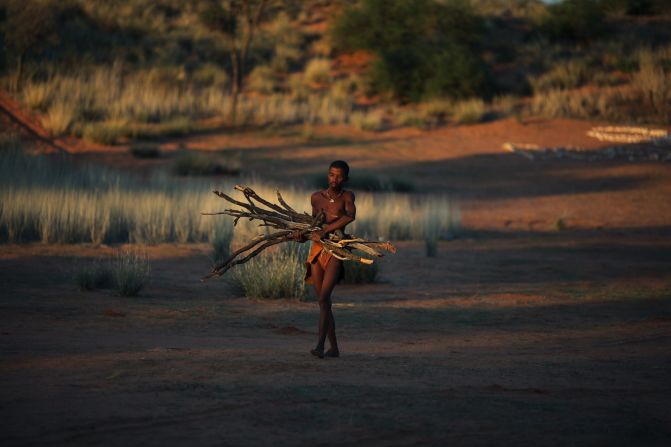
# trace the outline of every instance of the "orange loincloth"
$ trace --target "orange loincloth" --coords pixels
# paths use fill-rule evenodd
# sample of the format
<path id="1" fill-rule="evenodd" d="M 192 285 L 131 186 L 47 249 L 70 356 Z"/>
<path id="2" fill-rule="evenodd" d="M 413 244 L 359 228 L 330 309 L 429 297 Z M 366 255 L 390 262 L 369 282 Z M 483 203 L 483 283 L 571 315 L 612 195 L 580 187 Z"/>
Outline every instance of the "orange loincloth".
<path id="1" fill-rule="evenodd" d="M 312 241 L 311 249 L 306 262 L 306 273 L 304 279 L 305 283 L 314 284 L 311 272 L 311 264 L 318 262 L 323 271 L 325 270 L 330 260 L 333 258 L 337 261 L 339 260 L 333 257 L 333 255 L 326 250 L 324 250 L 322 245 L 318 242 Z M 344 268 L 340 268 L 339 282 L 344 276 Z"/>

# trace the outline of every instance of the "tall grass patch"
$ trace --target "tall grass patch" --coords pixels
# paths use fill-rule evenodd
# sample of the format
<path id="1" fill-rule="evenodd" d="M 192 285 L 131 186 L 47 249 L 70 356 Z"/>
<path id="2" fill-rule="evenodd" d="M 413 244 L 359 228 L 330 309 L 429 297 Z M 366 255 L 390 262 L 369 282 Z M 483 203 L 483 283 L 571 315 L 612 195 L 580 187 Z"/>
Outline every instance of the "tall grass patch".
<path id="1" fill-rule="evenodd" d="M 373 283 L 378 280 L 379 272 L 379 260 L 375 260 L 374 264 L 367 265 L 359 262 L 345 261 L 343 262 L 344 274 L 343 282 L 347 284 L 362 284 Z"/>
<path id="2" fill-rule="evenodd" d="M 304 282 L 305 262 L 308 252 L 309 244 L 288 243 L 273 250 L 267 250 L 244 264 L 233 267 L 226 275 L 226 280 L 233 293 L 250 298 L 280 299 L 285 298 L 303 299 L 306 294 L 306 287 Z"/>
<path id="3" fill-rule="evenodd" d="M 173 177 L 163 175 L 142 179 L 94 165 L 74 166 L 71 161 L 57 157 L 27 155 L 22 152 L 16 139 L 6 138 L 0 141 L 0 242 L 17 242 L 40 241 L 50 243 L 133 243 L 150 244 L 168 242 L 190 243 L 197 242 L 213 242 L 221 231 L 230 231 L 231 219 L 223 216 L 205 216 L 201 212 L 217 212 L 227 206 L 223 200 L 212 194 L 212 190 L 231 191 L 233 184 L 245 181 L 238 179 L 187 178 L 177 182 Z M 363 237 L 397 240 L 424 240 L 426 220 L 440 228 L 441 233 L 458 231 L 460 219 L 457 206 L 449 197 L 440 195 L 424 195 L 396 192 L 363 192 L 356 192 L 357 219 L 348 227 L 348 231 Z M 287 201 L 296 209 L 310 210 L 310 191 L 287 185 L 274 185 L 249 182 L 262 197 L 272 198 L 279 188 Z M 260 232 L 257 222 L 239 221 L 235 234 L 245 232 L 253 237 Z M 412 188 L 410 184 L 392 184 L 386 191 Z"/>
<path id="4" fill-rule="evenodd" d="M 117 251 L 114 255 L 111 261 L 112 282 L 115 290 L 122 296 L 136 296 L 148 284 L 150 277 L 150 266 L 147 254 L 140 249 L 134 248 L 124 248 Z"/>

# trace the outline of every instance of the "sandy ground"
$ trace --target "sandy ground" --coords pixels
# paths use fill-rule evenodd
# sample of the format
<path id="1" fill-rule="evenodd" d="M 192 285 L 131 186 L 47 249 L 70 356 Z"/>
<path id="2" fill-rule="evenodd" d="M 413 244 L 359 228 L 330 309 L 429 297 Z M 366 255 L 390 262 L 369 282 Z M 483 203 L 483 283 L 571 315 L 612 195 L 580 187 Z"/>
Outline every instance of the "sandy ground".
<path id="1" fill-rule="evenodd" d="M 441 243 L 437 259 L 425 258 L 421 243 L 399 243 L 399 255 L 384 259 L 381 284 L 337 287 L 335 295 L 335 312 L 342 358 L 318 360 L 307 353 L 315 342 L 318 311 L 315 302 L 263 302 L 232 297 L 221 281 L 197 282 L 210 265 L 206 246 L 161 246 L 149 248 L 154 278 L 140 298 L 122 298 L 108 291 L 78 292 L 70 276 L 75 264 L 110 249 L 81 246 L 4 246 L 0 260 L 1 388 L 3 445 L 490 445 L 667 445 L 671 437 L 671 417 L 669 411 L 671 364 L 671 244 L 668 238 L 633 235 L 624 240 L 602 235 L 490 237 Z"/>
<path id="2" fill-rule="evenodd" d="M 505 141 L 598 149 L 606 145 L 584 135 L 595 123 L 564 120 L 510 119 L 470 126 L 451 126 L 427 132 L 409 128 L 371 134 L 344 128 L 319 128 L 309 142 L 295 128 L 247 135 L 215 131 L 161 144 L 166 156 L 157 160 L 136 160 L 123 148 L 78 148 L 76 159 L 131 169 L 144 174 L 169 166 L 175 150 L 182 147 L 240 159 L 245 173 L 280 183 L 297 182 L 322 171 L 333 158 L 347 159 L 356 171 L 411 178 L 419 192 L 447 193 L 460 203 L 464 230 L 455 241 L 441 242 L 438 258 L 426 258 L 420 242 L 400 242 L 398 254 L 384 259 L 380 284 L 337 287 L 334 298 L 342 358 L 319 360 L 308 355 L 315 342 L 318 311 L 314 302 L 244 300 L 231 295 L 222 281 L 198 282 L 211 265 L 206 245 L 150 246 L 153 280 L 139 298 L 121 298 L 108 291 L 82 292 L 75 287 L 71 274 L 81 262 L 111 252 L 111 247 L 32 245 L 0 245 L 0 341 L 1 445 L 48 445 L 516 445 L 665 446 L 671 444 L 671 384 L 671 163 L 616 160 L 591 163 L 565 160 L 531 161 L 500 149 Z"/>

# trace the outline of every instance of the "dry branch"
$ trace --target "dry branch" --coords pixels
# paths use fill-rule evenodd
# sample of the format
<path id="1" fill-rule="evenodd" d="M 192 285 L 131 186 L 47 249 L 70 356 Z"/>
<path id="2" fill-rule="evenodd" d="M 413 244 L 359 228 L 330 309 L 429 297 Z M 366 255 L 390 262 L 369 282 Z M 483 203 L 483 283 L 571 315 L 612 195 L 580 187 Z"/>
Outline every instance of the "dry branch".
<path id="1" fill-rule="evenodd" d="M 259 227 L 268 227 L 278 230 L 272 233 L 258 236 L 249 243 L 235 251 L 226 259 L 214 265 L 212 270 L 203 280 L 222 275 L 232 267 L 247 262 L 267 248 L 283 242 L 295 241 L 297 236 L 304 240 L 309 239 L 312 232 L 321 231 L 325 217 L 322 211 L 314 217 L 306 213 L 299 213 L 289 206 L 277 190 L 278 205 L 265 200 L 249 187 L 237 185 L 233 188 L 242 193 L 247 203 L 236 200 L 221 191 L 212 191 L 215 195 L 243 209 L 227 209 L 221 212 L 207 213 L 201 213 L 205 215 L 228 215 L 234 217 L 234 227 L 240 219 L 259 220 Z M 321 238 L 320 242 L 326 250 L 338 259 L 360 262 L 366 264 L 372 264 L 374 260 L 352 253 L 351 249 L 357 249 L 369 255 L 376 257 L 383 257 L 379 250 L 395 253 L 397 249 L 389 242 L 383 242 L 371 241 L 344 234 L 340 231 L 336 231 L 327 238 Z"/>

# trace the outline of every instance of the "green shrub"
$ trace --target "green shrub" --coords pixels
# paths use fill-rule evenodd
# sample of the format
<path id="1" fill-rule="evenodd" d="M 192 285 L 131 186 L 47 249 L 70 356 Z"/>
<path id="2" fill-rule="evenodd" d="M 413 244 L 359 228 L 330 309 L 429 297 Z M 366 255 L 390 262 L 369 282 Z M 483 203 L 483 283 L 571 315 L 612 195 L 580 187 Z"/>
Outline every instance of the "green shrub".
<path id="1" fill-rule="evenodd" d="M 226 275 L 226 280 L 233 293 L 250 298 L 264 298 L 271 299 L 290 298 L 303 299 L 307 293 L 304 281 L 305 267 L 305 262 L 310 244 L 287 243 L 274 250 L 266 251 L 244 264 L 234 266 Z"/>
<path id="2" fill-rule="evenodd" d="M 600 0 L 565 0 L 548 6 L 546 16 L 541 20 L 540 27 L 540 32 L 553 41 L 568 41 L 587 42 L 604 35 L 606 31 L 605 16 Z"/>
<path id="3" fill-rule="evenodd" d="M 122 296 L 135 296 L 148 284 L 150 275 L 150 267 L 147 254 L 139 250 L 129 249 L 120 249 L 115 254 L 111 262 L 113 285 L 114 289 Z"/>
<path id="4" fill-rule="evenodd" d="M 488 68 L 480 58 L 478 47 L 484 31 L 482 20 L 467 2 L 457 0 L 441 2 L 433 0 L 365 0 L 355 6 L 348 8 L 336 21 L 333 27 L 334 42 L 340 47 L 353 50 L 362 49 L 372 52 L 376 57 L 370 72 L 371 82 L 375 90 L 382 92 L 390 92 L 399 98 L 417 101 L 424 98 L 442 95 L 464 97 L 486 94 L 492 89 Z"/>
<path id="5" fill-rule="evenodd" d="M 373 264 L 368 265 L 358 262 L 347 261 L 343 262 L 344 274 L 343 282 L 347 284 L 358 284 L 373 283 L 377 281 L 379 272 L 379 260 L 375 260 Z"/>

